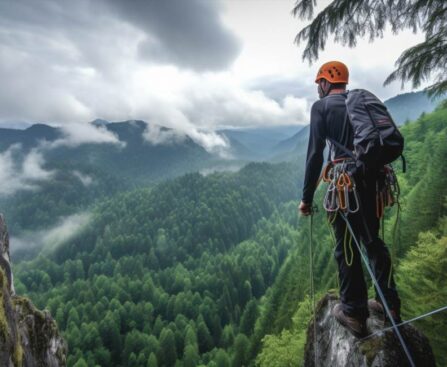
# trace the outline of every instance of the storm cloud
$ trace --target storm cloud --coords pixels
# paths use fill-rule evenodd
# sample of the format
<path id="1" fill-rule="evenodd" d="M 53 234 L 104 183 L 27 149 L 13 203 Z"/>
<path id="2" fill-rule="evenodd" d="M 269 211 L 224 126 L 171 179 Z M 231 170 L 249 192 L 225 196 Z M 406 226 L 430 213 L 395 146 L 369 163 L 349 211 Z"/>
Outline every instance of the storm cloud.
<path id="1" fill-rule="evenodd" d="M 275 100 L 256 88 L 249 89 L 233 76 L 229 68 L 238 55 L 241 46 L 237 38 L 225 25 L 221 17 L 223 2 L 203 0 L 169 0 L 165 1 L 123 0 L 39 0 L 19 0 L 15 1 L 0 1 L 0 76 L 2 83 L 0 94 L 0 121 L 42 122 L 63 127 L 72 135 L 75 125 L 78 131 L 89 130 L 86 122 L 100 117 L 110 121 L 140 119 L 155 124 L 179 130 L 178 136 L 188 135 L 208 150 L 225 146 L 226 142 L 213 132 L 218 128 L 233 126 L 303 123 L 306 106 L 301 99 L 290 96 Z M 113 136 L 96 132 L 88 135 L 99 142 L 117 142 Z M 86 140 L 74 134 L 73 145 Z M 149 132 L 147 138 L 158 140 L 161 136 Z"/>
<path id="2" fill-rule="evenodd" d="M 79 0 L 75 1 L 65 0 L 17 0 L 13 1 L 3 0 L 0 4 L 0 20 L 3 30 L 2 40 L 38 55 L 43 53 L 46 58 L 52 57 L 61 58 L 60 50 L 66 51 L 61 61 L 65 63 L 76 61 L 95 65 L 113 63 L 113 52 L 109 55 L 105 51 L 119 51 L 119 47 L 129 51 L 122 42 L 120 31 L 134 32 L 136 44 L 131 45 L 146 62 L 167 63 L 200 71 L 224 69 L 229 66 L 238 54 L 241 47 L 240 43 L 234 35 L 223 23 L 219 13 L 221 1 L 193 0 L 186 1 L 182 0 Z M 48 46 L 54 49 L 48 50 Z"/>
<path id="3" fill-rule="evenodd" d="M 0 77 L 2 81 L 0 96 L 1 120 L 41 121 L 51 123 L 77 122 L 92 119 L 107 106 L 107 113 L 110 117 L 131 112 L 123 97 L 126 92 L 126 84 L 133 76 L 133 72 L 144 65 L 169 64 L 196 71 L 217 70 L 227 67 L 236 57 L 240 47 L 236 38 L 223 24 L 219 16 L 219 1 L 194 0 L 186 2 L 181 0 L 156 1 L 80 0 L 75 1 L 61 0 L 20 0 L 14 1 L 2 0 L 0 4 Z"/>
<path id="4" fill-rule="evenodd" d="M 117 0 L 104 0 L 117 10 L 116 14 L 145 32 L 145 37 L 138 46 L 139 55 L 144 59 L 150 61 L 154 60 L 161 63 L 171 63 L 179 66 L 188 67 L 200 71 L 224 69 L 229 66 L 239 52 L 241 46 L 238 41 L 222 22 L 219 15 L 220 1 L 198 0 L 165 0 L 161 1 L 151 0 L 133 0 L 129 1 Z"/>

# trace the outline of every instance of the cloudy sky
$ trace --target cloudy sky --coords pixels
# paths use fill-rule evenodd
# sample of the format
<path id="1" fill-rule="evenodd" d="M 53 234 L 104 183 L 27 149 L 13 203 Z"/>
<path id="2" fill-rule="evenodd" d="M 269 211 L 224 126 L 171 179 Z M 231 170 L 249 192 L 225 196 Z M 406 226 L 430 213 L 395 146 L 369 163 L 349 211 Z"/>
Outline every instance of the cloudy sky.
<path id="1" fill-rule="evenodd" d="M 319 64 L 334 58 L 345 62 L 351 70 L 351 88 L 365 87 L 385 99 L 402 92 L 398 82 L 386 88 L 382 87 L 383 80 L 393 69 L 393 63 L 403 50 L 421 40 L 423 36 L 404 31 L 395 37 L 389 33 L 381 40 L 360 42 L 355 49 L 347 49 L 331 42 L 315 64 L 310 65 L 301 61 L 301 50 L 292 41 L 304 23 L 291 16 L 294 0 L 75 0 L 0 0 L 0 123 L 40 122 L 71 127 L 99 118 L 111 121 L 139 119 L 171 127 L 196 135 L 199 141 L 201 132 L 224 127 L 301 124 L 307 123 L 310 105 L 316 98 L 316 88 L 313 81 Z"/>

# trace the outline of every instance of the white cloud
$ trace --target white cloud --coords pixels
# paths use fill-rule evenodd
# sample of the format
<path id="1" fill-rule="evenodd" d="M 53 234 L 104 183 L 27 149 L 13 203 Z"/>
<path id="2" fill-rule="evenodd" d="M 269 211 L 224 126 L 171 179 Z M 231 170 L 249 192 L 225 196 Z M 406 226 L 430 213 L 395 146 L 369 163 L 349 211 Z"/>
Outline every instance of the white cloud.
<path id="1" fill-rule="evenodd" d="M 243 166 L 243 164 L 231 164 L 229 165 L 220 165 L 200 170 L 200 174 L 204 176 L 206 176 L 219 172 L 236 172 L 240 170 Z"/>
<path id="2" fill-rule="evenodd" d="M 0 155 L 0 182 L 2 183 L 0 186 L 0 195 L 10 195 L 20 190 L 34 190 L 38 188 L 38 183 L 49 179 L 53 176 L 54 172 L 45 169 L 43 156 L 37 149 L 33 149 L 22 158 L 23 153 L 20 145 L 14 145 Z"/>
<path id="3" fill-rule="evenodd" d="M 112 132 L 108 130 L 103 126 L 96 126 L 90 123 L 69 123 L 61 126 L 64 137 L 56 140 L 50 144 L 52 148 L 60 146 L 76 147 L 83 144 L 116 144 L 121 147 L 125 147 L 125 143 L 120 141 L 118 137 Z"/>
<path id="4" fill-rule="evenodd" d="M 81 172 L 76 170 L 75 170 L 71 172 L 74 174 L 73 175 L 78 178 L 85 187 L 86 187 L 90 186 L 93 182 L 94 181 L 92 177 Z"/>
<path id="5" fill-rule="evenodd" d="M 135 76 L 129 81 L 127 97 L 130 106 L 131 114 L 149 122 L 149 124 L 162 125 L 177 131 L 173 132 L 161 131 L 155 126 L 148 129 L 145 134 L 146 138 L 153 143 L 157 143 L 179 139 L 183 135 L 187 135 L 209 151 L 224 151 L 228 144 L 225 138 L 213 132 L 217 129 L 232 127 L 248 127 L 259 126 L 303 124 L 307 122 L 308 106 L 306 99 L 286 95 L 280 103 L 265 95 L 263 91 L 246 89 L 235 79 L 231 73 L 212 73 L 200 74 L 180 70 L 172 66 L 166 67 L 158 67 L 144 67 L 136 70 Z M 149 86 L 158 86 L 153 88 Z"/>
<path id="6" fill-rule="evenodd" d="M 188 123 L 198 128 L 212 130 L 219 128 L 234 126 L 281 125 L 304 123 L 307 108 L 307 104 L 304 98 L 289 97 L 280 103 L 268 97 L 261 90 L 246 90 L 231 73 L 213 73 L 199 74 L 183 71 L 173 67 L 151 67 L 140 69 L 131 86 L 134 95 L 129 91 L 129 102 L 132 106 L 132 114 L 139 116 L 150 121 L 152 120 L 169 127 L 177 127 L 181 130 L 181 123 Z M 147 85 L 153 85 L 158 87 L 152 89 Z M 167 83 L 161 83 L 163 79 Z"/>
<path id="7" fill-rule="evenodd" d="M 65 241 L 69 240 L 71 238 L 90 222 L 91 218 L 91 214 L 87 212 L 83 212 L 61 218 L 53 227 L 47 229 L 27 232 L 18 237 L 11 236 L 10 247 L 12 253 L 20 249 L 41 248 L 45 250 L 53 249 Z"/>
<path id="8" fill-rule="evenodd" d="M 177 130 L 167 129 L 155 124 L 147 124 L 147 127 L 144 132 L 143 137 L 150 143 L 154 145 L 168 145 L 177 143 L 185 140 L 186 136 Z"/>

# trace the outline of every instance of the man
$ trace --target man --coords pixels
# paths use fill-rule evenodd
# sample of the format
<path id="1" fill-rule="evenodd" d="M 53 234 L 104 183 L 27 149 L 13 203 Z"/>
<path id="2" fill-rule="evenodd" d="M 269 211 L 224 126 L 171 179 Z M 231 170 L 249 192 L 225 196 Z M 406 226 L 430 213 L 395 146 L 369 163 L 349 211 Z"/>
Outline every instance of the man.
<path id="1" fill-rule="evenodd" d="M 317 74 L 315 81 L 318 85 L 319 100 L 312 105 L 311 112 L 310 133 L 306 164 L 306 170 L 302 198 L 299 208 L 302 215 L 310 215 L 314 194 L 323 164 L 323 152 L 326 145 L 326 139 L 336 142 L 347 149 L 343 149 L 336 144 L 330 144 L 331 160 L 349 159 L 349 154 L 344 150 L 353 151 L 353 134 L 352 127 L 348 120 L 345 102 L 347 95 L 346 87 L 349 77 L 348 69 L 342 62 L 332 61 L 322 65 Z M 399 322 L 400 302 L 392 275 L 391 262 L 389 252 L 385 244 L 379 237 L 379 231 L 380 221 L 376 214 L 376 185 L 379 167 L 374 167 L 371 163 L 366 169 L 358 170 L 355 165 L 351 165 L 352 169 L 348 174 L 356 181 L 361 206 L 359 212 L 347 214 L 347 218 L 354 232 L 355 237 L 360 240 L 365 247 L 373 270 L 379 285 L 391 310 L 392 317 Z M 346 227 L 346 222 L 340 213 L 332 214 L 331 220 L 334 230 L 336 239 L 335 256 L 338 266 L 340 285 L 340 295 L 341 303 L 336 305 L 333 310 L 333 314 L 339 322 L 358 338 L 367 335 L 366 320 L 369 315 L 368 306 L 376 311 L 383 312 L 383 307 L 377 300 L 367 300 L 367 288 L 363 274 L 360 254 L 356 246 L 346 247 L 349 253 L 345 254 L 344 246 Z"/>

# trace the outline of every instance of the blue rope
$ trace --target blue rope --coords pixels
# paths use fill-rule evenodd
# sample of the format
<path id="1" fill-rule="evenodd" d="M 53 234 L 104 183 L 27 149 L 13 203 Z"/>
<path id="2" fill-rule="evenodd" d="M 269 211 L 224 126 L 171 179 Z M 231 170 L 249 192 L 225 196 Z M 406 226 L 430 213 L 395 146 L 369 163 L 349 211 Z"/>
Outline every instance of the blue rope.
<path id="1" fill-rule="evenodd" d="M 421 315 L 413 318 L 409 320 L 407 320 L 395 325 L 397 327 L 399 327 L 427 317 L 443 311 L 447 310 L 447 305 L 440 308 L 431 311 Z M 362 341 L 370 338 L 376 335 L 382 334 L 383 333 L 394 328 L 394 326 L 391 326 L 377 331 L 361 339 Z"/>
<path id="2" fill-rule="evenodd" d="M 363 252 L 359 243 L 345 214 L 341 213 L 343 218 L 347 225 L 361 256 L 370 275 L 375 286 L 376 286 L 377 292 L 383 304 L 386 313 L 398 338 L 407 357 L 409 362 L 412 367 L 416 367 L 416 366 L 413 360 L 404 340 L 401 334 L 398 329 L 396 324 L 392 316 L 389 308 L 383 293 L 379 285 L 369 264 L 366 256 Z"/>

